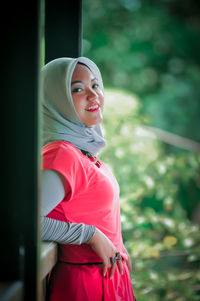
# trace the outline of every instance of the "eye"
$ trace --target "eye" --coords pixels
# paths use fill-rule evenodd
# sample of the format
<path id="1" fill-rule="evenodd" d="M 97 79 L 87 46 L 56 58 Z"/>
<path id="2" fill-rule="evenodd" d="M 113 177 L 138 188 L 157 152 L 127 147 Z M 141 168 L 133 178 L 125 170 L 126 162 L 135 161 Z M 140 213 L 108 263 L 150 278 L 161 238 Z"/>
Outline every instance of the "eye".
<path id="1" fill-rule="evenodd" d="M 72 93 L 76 93 L 81 92 L 84 90 L 80 87 L 75 87 L 77 88 L 72 89 Z"/>
<path id="2" fill-rule="evenodd" d="M 95 89 L 99 88 L 99 84 L 98 83 L 94 83 L 92 86 L 93 89 Z"/>

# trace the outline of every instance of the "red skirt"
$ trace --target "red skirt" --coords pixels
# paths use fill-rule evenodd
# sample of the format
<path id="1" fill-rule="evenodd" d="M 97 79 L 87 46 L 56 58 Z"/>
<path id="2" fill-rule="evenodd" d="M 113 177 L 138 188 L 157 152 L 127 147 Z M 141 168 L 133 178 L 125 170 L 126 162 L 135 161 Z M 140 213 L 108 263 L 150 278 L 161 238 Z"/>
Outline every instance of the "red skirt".
<path id="1" fill-rule="evenodd" d="M 50 278 L 47 295 L 48 295 L 48 301 L 135 301 L 132 285 L 128 268 L 125 262 L 123 260 L 123 275 L 120 274 L 117 266 L 112 279 L 109 278 L 109 269 L 106 275 L 107 276 L 103 277 L 102 272 L 102 268 L 98 264 L 86 265 L 75 265 L 62 262 L 58 262 L 52 272 Z"/>

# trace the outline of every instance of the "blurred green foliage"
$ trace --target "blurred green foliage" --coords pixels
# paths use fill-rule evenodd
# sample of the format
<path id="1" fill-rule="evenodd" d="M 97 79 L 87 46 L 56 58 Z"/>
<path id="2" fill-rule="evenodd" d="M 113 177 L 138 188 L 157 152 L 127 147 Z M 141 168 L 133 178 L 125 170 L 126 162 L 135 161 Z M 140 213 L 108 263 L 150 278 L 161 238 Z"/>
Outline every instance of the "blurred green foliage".
<path id="1" fill-rule="evenodd" d="M 104 119 L 103 130 L 108 143 L 101 155 L 103 160 L 110 166 L 119 182 L 121 194 L 121 211 L 123 235 L 126 246 L 131 256 L 133 264 L 133 271 L 132 275 L 133 285 L 137 298 L 142 301 L 179 300 L 199 300 L 200 282 L 200 227 L 189 220 L 187 213 L 179 198 L 182 187 L 188 187 L 191 180 L 199 191 L 200 183 L 199 167 L 200 161 L 200 155 L 194 152 L 166 153 L 163 147 L 163 143 L 156 139 L 151 132 L 142 127 L 142 119 L 139 113 L 139 100 L 134 96 L 118 90 L 105 90 L 106 101 L 104 112 Z M 190 197 L 186 200 L 190 202 Z"/>
<path id="2" fill-rule="evenodd" d="M 200 142 L 200 120 L 199 115 L 200 107 L 200 20 L 194 14 L 185 19 L 184 17 L 190 6 L 194 5 L 195 1 L 179 1 L 121 0 L 104 0 L 100 1 L 84 0 L 83 5 L 83 53 L 95 61 L 101 69 L 106 86 L 123 88 L 140 96 L 142 101 L 141 112 L 147 114 L 153 125 L 196 140 Z M 189 3 L 184 11 L 177 15 L 168 13 L 175 2 Z"/>
<path id="3" fill-rule="evenodd" d="M 199 121 L 200 97 L 200 46 L 199 23 L 197 16 L 198 10 L 187 5 L 192 5 L 195 1 L 160 1 L 120 0 L 100 1 L 84 0 L 83 5 L 83 55 L 93 59 L 101 69 L 105 86 L 105 103 L 103 129 L 108 143 L 101 156 L 113 171 L 120 185 L 121 195 L 121 209 L 123 236 L 127 248 L 132 258 L 133 268 L 132 277 L 133 285 L 137 300 L 142 301 L 177 301 L 200 300 L 200 233 L 199 220 L 193 216 L 199 212 L 200 188 L 200 175 L 199 170 L 200 156 L 198 152 L 185 150 L 167 145 L 162 142 L 149 130 L 144 125 L 154 126 L 200 142 Z"/>

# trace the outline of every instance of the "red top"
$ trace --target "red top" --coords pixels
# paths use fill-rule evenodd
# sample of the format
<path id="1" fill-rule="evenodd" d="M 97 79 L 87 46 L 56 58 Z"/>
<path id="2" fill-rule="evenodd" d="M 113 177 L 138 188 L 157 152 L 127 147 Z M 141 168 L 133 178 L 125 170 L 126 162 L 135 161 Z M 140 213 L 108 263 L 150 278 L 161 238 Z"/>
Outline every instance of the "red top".
<path id="1" fill-rule="evenodd" d="M 62 174 L 69 184 L 71 191 L 65 197 L 61 203 L 48 214 L 48 217 L 63 221 L 82 223 L 89 225 L 93 225 L 103 232 L 112 242 L 124 258 L 127 259 L 127 255 L 124 251 L 123 243 L 121 233 L 120 210 L 119 203 L 119 187 L 115 178 L 109 169 L 101 162 L 101 167 L 99 168 L 92 162 L 75 147 L 70 143 L 63 141 L 56 141 L 46 145 L 43 149 L 43 169 L 52 169 L 57 171 Z M 101 258 L 94 252 L 88 244 L 75 245 L 65 244 L 60 245 L 59 256 L 59 260 L 73 263 L 102 262 Z"/>

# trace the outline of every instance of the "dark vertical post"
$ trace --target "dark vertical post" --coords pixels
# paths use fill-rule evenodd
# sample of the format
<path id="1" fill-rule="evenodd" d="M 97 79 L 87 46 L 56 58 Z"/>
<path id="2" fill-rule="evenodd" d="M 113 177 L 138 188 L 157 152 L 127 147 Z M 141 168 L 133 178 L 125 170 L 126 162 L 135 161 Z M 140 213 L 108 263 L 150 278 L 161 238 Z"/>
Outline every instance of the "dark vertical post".
<path id="1" fill-rule="evenodd" d="M 40 1 L 38 0 L 28 2 L 25 0 L 19 1 L 5 1 L 2 9 L 1 28 L 1 88 L 0 92 L 1 96 L 1 181 L 2 185 L 1 194 L 1 201 L 0 236 L 1 242 L 0 253 L 0 282 L 7 282 L 19 280 L 23 281 L 24 292 L 23 300 L 36 301 L 37 299 L 39 286 L 38 268 L 39 260 L 38 209 L 38 171 L 40 166 L 38 115 L 38 88 L 39 78 L 38 74 L 40 61 L 39 25 L 40 19 Z"/>
<path id="2" fill-rule="evenodd" d="M 81 0 L 65 1 L 59 0 L 55 2 L 46 0 L 45 9 L 45 61 L 46 63 L 56 58 L 61 57 L 77 57 L 81 55 L 82 28 L 81 7 Z"/>

